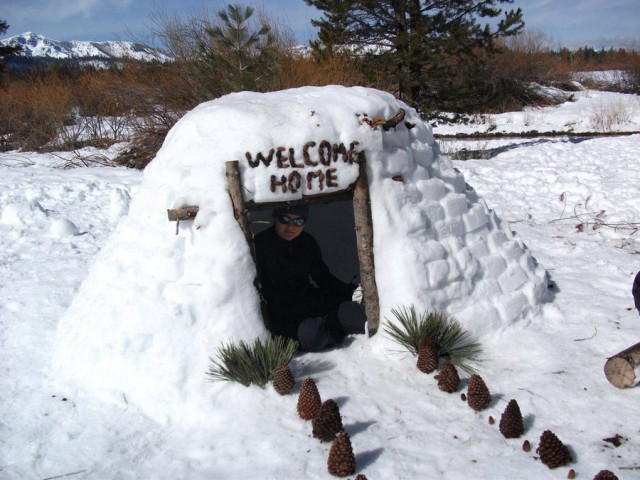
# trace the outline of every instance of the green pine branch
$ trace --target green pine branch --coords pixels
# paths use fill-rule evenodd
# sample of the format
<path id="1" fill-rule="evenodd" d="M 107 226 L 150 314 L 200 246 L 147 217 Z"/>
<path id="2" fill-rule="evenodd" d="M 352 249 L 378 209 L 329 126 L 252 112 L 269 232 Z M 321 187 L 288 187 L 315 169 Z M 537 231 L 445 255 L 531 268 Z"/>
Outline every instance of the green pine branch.
<path id="1" fill-rule="evenodd" d="M 396 321 L 387 320 L 384 330 L 391 339 L 402 346 L 416 356 L 426 339 L 431 339 L 436 346 L 439 356 L 449 360 L 459 369 L 470 375 L 476 371 L 471 364 L 481 360 L 481 347 L 479 343 L 473 341 L 467 331 L 463 330 L 458 321 L 442 312 L 424 312 L 419 314 L 413 305 L 408 308 L 391 309 Z"/>
<path id="2" fill-rule="evenodd" d="M 272 378 L 279 364 L 283 362 L 288 363 L 298 347 L 297 341 L 275 335 L 264 342 L 257 338 L 251 346 L 242 340 L 237 345 L 230 343 L 221 345 L 218 350 L 216 359 L 210 357 L 211 364 L 209 369 L 206 373 L 213 381 L 217 380 L 232 381 L 247 386 L 254 384 L 263 388 Z"/>

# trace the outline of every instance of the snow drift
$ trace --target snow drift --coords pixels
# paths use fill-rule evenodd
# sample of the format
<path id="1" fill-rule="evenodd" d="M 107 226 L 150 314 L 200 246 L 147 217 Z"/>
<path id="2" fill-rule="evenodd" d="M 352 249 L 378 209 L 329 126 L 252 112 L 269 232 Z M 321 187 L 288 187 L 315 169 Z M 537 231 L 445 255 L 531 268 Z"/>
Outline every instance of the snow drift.
<path id="1" fill-rule="evenodd" d="M 215 391 L 203 375 L 216 348 L 223 342 L 246 340 L 268 335 L 261 321 L 258 293 L 253 284 L 256 271 L 242 232 L 235 219 L 226 185 L 225 162 L 238 159 L 246 198 L 257 203 L 298 199 L 305 195 L 342 191 L 356 180 L 359 168 L 352 160 L 359 155 L 366 157 L 374 232 L 375 267 L 382 323 L 393 308 L 413 304 L 420 310 L 446 310 L 477 338 L 531 317 L 546 298 L 547 276 L 525 247 L 485 204 L 438 148 L 429 126 L 420 119 L 417 112 L 388 94 L 370 88 L 309 87 L 264 94 L 245 92 L 232 94 L 196 107 L 174 126 L 154 161 L 147 167 L 140 189 L 131 202 L 129 212 L 101 251 L 58 328 L 53 371 L 60 381 L 121 401 L 123 396 L 157 421 L 195 422 L 216 403 Z M 180 223 L 179 233 L 167 217 L 167 210 L 188 205 L 200 206 L 195 220 Z M 407 111 L 406 120 L 388 131 L 370 126 L 366 120 L 392 117 L 401 107 Z M 382 330 L 369 341 L 373 349 L 386 350 L 389 342 Z"/>

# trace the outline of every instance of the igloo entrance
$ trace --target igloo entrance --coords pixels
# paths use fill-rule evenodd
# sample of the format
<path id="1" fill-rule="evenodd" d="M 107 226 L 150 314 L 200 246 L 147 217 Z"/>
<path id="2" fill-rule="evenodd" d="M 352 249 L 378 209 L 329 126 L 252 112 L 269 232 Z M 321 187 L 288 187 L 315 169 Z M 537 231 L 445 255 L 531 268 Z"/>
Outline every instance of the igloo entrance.
<path id="1" fill-rule="evenodd" d="M 304 203 L 310 205 L 310 220 L 306 228 L 316 239 L 320 245 L 324 260 L 334 274 L 343 281 L 347 283 L 356 278 L 362 287 L 369 335 L 373 336 L 377 332 L 379 324 L 379 304 L 373 256 L 373 231 L 365 159 L 361 158 L 359 167 L 360 173 L 356 182 L 347 189 L 337 193 L 307 197 L 300 201 L 292 202 L 257 203 L 253 202 L 245 203 L 242 188 L 237 162 L 227 162 L 227 178 L 235 216 L 243 231 L 255 260 L 253 237 L 269 225 L 272 210 L 278 206 Z M 255 285 L 260 288 L 258 280 Z"/>

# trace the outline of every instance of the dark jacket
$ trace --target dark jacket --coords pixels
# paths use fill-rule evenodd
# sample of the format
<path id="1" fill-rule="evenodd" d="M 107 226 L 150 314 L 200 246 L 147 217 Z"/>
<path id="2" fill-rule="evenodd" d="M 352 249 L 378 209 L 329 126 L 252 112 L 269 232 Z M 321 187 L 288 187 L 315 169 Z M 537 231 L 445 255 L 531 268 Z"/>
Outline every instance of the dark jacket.
<path id="1" fill-rule="evenodd" d="M 632 294 L 634 298 L 634 301 L 636 309 L 640 312 L 640 272 L 638 272 L 634 280 L 634 282 L 632 288 Z"/>
<path id="2" fill-rule="evenodd" d="M 334 316 L 340 302 L 351 300 L 354 285 L 344 283 L 333 275 L 323 260 L 319 246 L 314 238 L 304 231 L 292 241 L 287 241 L 279 237 L 273 226 L 255 236 L 255 245 L 258 275 L 261 283 L 261 292 L 267 304 L 268 317 L 267 325 L 271 333 L 297 339 L 298 327 L 304 318 L 330 315 Z M 317 287 L 311 284 L 312 279 Z"/>

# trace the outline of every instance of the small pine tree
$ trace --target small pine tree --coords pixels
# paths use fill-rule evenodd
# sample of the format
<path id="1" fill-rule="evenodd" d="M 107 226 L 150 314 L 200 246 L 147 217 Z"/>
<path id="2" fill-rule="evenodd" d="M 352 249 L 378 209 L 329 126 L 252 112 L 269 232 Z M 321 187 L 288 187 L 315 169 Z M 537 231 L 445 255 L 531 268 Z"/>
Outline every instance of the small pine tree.
<path id="1" fill-rule="evenodd" d="M 22 47 L 19 45 L 8 45 L 0 44 L 0 87 L 3 87 L 5 85 L 7 70 L 5 63 L 5 59 L 10 56 L 15 54 L 21 51 Z M 6 20 L 0 20 L 0 37 L 9 29 L 9 25 L 7 24 Z"/>
<path id="2" fill-rule="evenodd" d="M 193 73 L 198 87 L 196 93 L 199 100 L 208 100 L 235 91 L 266 91 L 271 87 L 277 76 L 280 66 L 275 37 L 271 31 L 271 27 L 265 23 L 258 24 L 250 22 L 254 12 L 253 6 L 228 5 L 226 10 L 218 11 L 219 24 L 207 26 L 197 39 L 198 54 Z"/>

